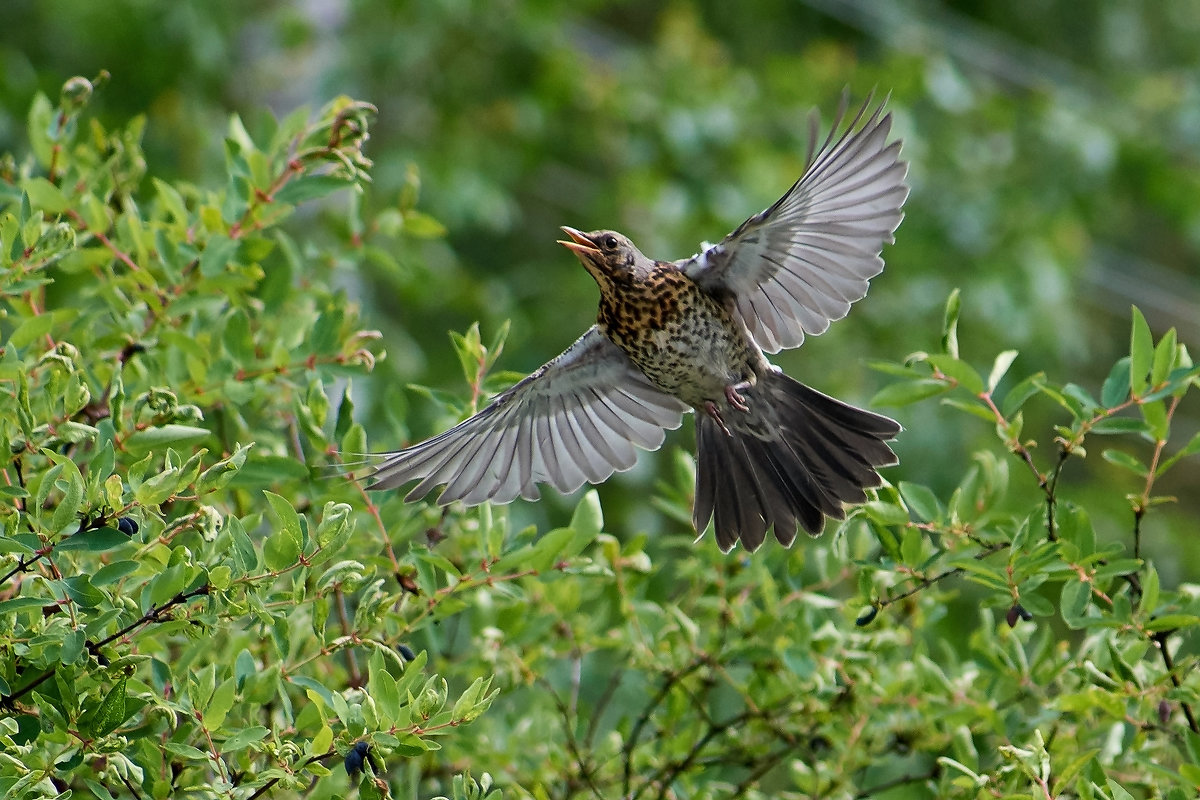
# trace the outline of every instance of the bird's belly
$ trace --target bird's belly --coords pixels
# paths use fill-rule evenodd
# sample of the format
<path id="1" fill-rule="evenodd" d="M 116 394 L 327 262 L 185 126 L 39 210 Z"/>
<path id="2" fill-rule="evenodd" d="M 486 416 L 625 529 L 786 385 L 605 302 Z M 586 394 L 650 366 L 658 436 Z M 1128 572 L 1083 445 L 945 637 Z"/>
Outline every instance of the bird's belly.
<path id="1" fill-rule="evenodd" d="M 644 331 L 626 351 L 634 362 L 658 387 L 695 407 L 703 405 L 707 401 L 721 401 L 726 386 L 754 378 L 745 345 L 723 326 L 698 324 L 696 318 L 670 322 L 662 328 Z"/>

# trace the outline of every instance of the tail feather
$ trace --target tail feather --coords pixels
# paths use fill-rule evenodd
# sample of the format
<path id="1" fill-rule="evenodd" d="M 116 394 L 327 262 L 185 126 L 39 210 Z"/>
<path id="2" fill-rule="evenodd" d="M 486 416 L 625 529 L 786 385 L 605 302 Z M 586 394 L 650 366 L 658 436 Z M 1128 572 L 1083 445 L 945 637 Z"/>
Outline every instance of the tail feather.
<path id="1" fill-rule="evenodd" d="M 794 541 L 798 525 L 814 537 L 822 531 L 826 517 L 844 519 L 844 505 L 864 502 L 867 489 L 880 486 L 882 481 L 875 468 L 896 464 L 896 457 L 887 443 L 902 429 L 894 420 L 840 402 L 780 373 L 770 373 L 742 393 L 751 411 L 741 412 L 727 407 L 722 413 L 728 433 L 712 418 L 702 413 L 697 415 L 697 481 L 693 520 L 698 531 L 703 531 L 712 519 L 719 546 L 726 552 L 740 540 L 749 552 L 759 548 L 769 529 L 785 547 Z"/>

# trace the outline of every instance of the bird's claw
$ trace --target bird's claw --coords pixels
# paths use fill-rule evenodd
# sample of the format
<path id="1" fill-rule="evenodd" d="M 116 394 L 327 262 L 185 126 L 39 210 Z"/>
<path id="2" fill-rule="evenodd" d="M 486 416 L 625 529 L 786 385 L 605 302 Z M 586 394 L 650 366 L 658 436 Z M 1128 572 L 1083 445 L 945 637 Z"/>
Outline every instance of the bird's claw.
<path id="1" fill-rule="evenodd" d="M 744 398 L 738 390 L 750 388 L 751 384 L 745 381 L 740 383 L 729 385 L 725 387 L 725 396 L 732 407 L 745 413 L 750 411 L 749 407 L 746 403 Z"/>
<path id="2" fill-rule="evenodd" d="M 728 437 L 733 435 L 725 423 L 716 404 L 712 401 L 706 401 L 704 405 L 705 412 L 711 417 Z"/>

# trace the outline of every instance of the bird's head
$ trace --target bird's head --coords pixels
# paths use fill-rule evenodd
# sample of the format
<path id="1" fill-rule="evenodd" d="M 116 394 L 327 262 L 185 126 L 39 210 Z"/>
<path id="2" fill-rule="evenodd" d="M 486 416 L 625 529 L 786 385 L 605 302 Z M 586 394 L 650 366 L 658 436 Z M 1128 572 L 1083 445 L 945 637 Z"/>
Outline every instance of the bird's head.
<path id="1" fill-rule="evenodd" d="M 607 283 L 624 283 L 646 276 L 654 265 L 627 237 L 614 231 L 600 230 L 586 233 L 563 225 L 562 229 L 572 240 L 558 242 L 574 252 L 588 272 L 603 286 Z"/>

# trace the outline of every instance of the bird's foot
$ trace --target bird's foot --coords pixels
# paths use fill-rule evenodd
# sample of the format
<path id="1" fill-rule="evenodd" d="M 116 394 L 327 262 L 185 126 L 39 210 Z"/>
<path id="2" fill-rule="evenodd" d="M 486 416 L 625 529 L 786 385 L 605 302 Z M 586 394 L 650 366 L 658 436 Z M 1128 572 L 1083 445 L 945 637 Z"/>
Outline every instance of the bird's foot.
<path id="1" fill-rule="evenodd" d="M 704 404 L 704 410 L 718 425 L 727 436 L 733 436 L 725 423 L 716 404 L 712 401 L 706 401 Z"/>
<path id="2" fill-rule="evenodd" d="M 750 408 L 746 403 L 744 398 L 739 391 L 750 388 L 752 384 L 748 381 L 744 381 L 739 383 L 726 386 L 724 391 L 726 398 L 732 407 L 743 412 L 749 412 Z"/>

